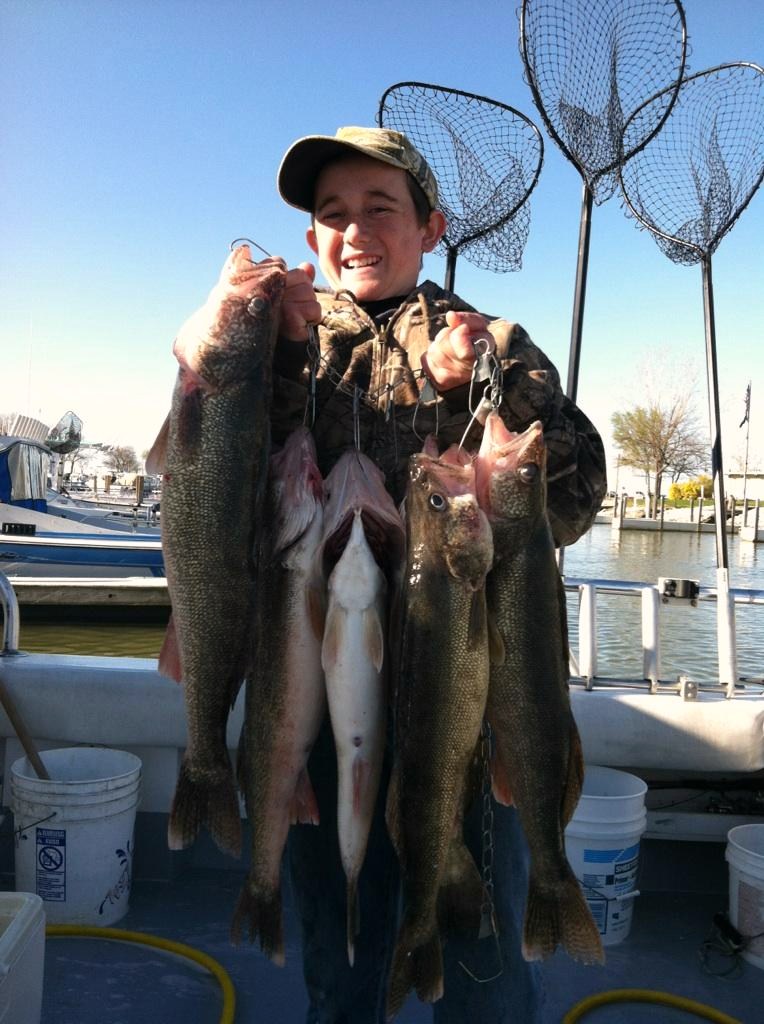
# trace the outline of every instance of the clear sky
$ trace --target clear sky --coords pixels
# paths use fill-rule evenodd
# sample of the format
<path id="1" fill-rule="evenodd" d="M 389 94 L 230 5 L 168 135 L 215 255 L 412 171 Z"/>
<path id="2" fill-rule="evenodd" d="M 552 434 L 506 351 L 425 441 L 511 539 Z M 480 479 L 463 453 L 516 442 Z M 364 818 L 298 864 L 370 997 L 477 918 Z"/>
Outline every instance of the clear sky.
<path id="1" fill-rule="evenodd" d="M 134 445 L 139 454 L 150 445 L 166 413 L 176 370 L 170 347 L 177 328 L 204 300 L 235 237 L 249 236 L 293 264 L 309 256 L 304 237 L 307 217 L 281 203 L 275 188 L 275 173 L 286 147 L 301 134 L 332 133 L 343 124 L 374 124 L 380 95 L 394 82 L 413 79 L 474 92 L 514 106 L 542 126 L 521 70 L 516 4 L 467 4 L 460 0 L 387 0 L 384 4 L 331 0 L 0 0 L 0 412 L 24 412 L 52 424 L 69 408 L 84 420 L 85 440 Z M 697 375 L 698 412 L 707 415 L 701 270 L 675 265 L 628 219 L 617 197 L 594 210 L 578 401 L 608 439 L 611 414 L 643 399 L 643 385 L 657 366 L 669 385 Z M 531 197 L 531 231 L 520 272 L 498 275 L 458 261 L 455 289 L 479 309 L 521 322 L 566 378 L 581 196 L 581 176 L 547 137 L 542 179 Z M 752 380 L 751 461 L 764 470 L 764 199 L 762 188 L 714 255 L 713 266 L 726 469 L 741 452 L 746 430 L 738 430 L 746 385 Z M 690 72 L 733 59 L 764 63 L 764 3 L 760 0 L 684 0 L 691 48 Z M 442 283 L 445 260 L 428 256 L 425 274 Z"/>

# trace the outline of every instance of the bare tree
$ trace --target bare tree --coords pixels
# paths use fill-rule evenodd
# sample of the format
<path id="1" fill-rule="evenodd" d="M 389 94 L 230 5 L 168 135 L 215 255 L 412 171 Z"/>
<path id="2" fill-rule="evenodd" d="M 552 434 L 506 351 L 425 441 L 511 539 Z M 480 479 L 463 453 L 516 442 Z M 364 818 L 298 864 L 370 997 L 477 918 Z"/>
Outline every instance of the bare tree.
<path id="1" fill-rule="evenodd" d="M 105 457 L 105 463 L 108 468 L 116 472 L 137 472 L 140 467 L 134 448 L 130 446 L 115 446 L 108 451 Z"/>
<path id="2" fill-rule="evenodd" d="M 11 425 L 15 419 L 15 415 L 10 413 L 0 413 L 0 435 L 8 435 L 11 429 Z"/>
<path id="3" fill-rule="evenodd" d="M 700 431 L 696 416 L 691 407 L 689 394 L 674 397 L 662 405 L 654 401 L 644 406 L 635 406 L 630 410 L 612 414 L 613 438 L 620 451 L 621 462 L 644 473 L 648 493 L 655 495 L 651 513 L 655 516 L 664 474 L 670 473 L 674 481 L 680 476 L 698 472 L 708 465 L 708 450 Z"/>

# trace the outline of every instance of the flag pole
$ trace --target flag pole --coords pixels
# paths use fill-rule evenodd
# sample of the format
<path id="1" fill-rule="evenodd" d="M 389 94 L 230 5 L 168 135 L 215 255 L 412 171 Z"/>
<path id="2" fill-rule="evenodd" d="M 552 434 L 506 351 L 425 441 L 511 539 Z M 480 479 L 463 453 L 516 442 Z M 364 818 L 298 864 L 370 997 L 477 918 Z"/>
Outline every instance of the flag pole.
<path id="1" fill-rule="evenodd" d="M 743 514 L 742 524 L 746 525 L 747 511 L 746 499 L 747 491 L 747 476 L 749 449 L 750 417 L 751 382 L 749 381 L 746 391 L 745 404 L 745 415 L 743 420 L 740 425 L 741 427 L 744 423 L 747 425 L 743 479 L 743 495 L 742 499 L 743 503 Z"/>

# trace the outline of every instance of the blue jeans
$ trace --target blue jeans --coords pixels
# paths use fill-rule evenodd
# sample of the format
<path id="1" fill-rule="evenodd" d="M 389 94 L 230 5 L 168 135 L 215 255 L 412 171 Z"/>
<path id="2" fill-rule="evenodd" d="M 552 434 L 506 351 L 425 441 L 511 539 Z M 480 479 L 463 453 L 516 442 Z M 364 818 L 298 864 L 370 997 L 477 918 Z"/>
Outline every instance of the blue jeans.
<path id="1" fill-rule="evenodd" d="M 386 1020 L 385 1010 L 387 979 L 398 927 L 400 880 L 396 856 L 387 834 L 384 815 L 389 763 L 385 766 L 363 869 L 359 880 L 360 932 L 356 940 L 354 967 L 349 966 L 346 949 L 346 882 L 339 855 L 336 816 L 336 762 L 331 731 L 326 722 L 311 756 L 309 770 L 322 818 L 320 826 L 294 826 L 290 831 L 288 851 L 292 890 L 301 929 L 304 975 L 310 1003 L 305 1024 L 383 1024 Z M 494 894 L 503 969 L 499 975 L 499 955 L 494 937 L 478 940 L 449 936 L 444 945 L 445 995 L 433 1005 L 433 1022 L 441 1024 L 538 1024 L 542 993 L 540 967 L 524 962 L 520 950 L 528 870 L 527 846 L 515 810 L 494 804 Z M 465 838 L 478 866 L 481 862 L 482 801 L 477 799 L 465 818 Z M 477 978 L 494 978 L 487 981 L 475 981 L 462 964 Z"/>

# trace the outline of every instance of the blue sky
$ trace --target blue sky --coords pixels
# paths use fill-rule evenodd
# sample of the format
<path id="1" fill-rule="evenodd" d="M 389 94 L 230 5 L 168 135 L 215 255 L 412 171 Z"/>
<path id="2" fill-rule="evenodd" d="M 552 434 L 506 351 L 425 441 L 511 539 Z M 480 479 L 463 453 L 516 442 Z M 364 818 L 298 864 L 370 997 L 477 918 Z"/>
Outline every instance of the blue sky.
<path id="1" fill-rule="evenodd" d="M 389 0 L 383 5 L 337 0 L 323 2 L 240 0 L 0 0 L 0 412 L 22 412 L 52 423 L 69 408 L 83 418 L 86 439 L 148 448 L 167 410 L 175 372 L 171 346 L 177 327 L 203 302 L 235 237 L 248 235 L 293 264 L 309 256 L 304 238 L 307 217 L 281 203 L 275 188 L 275 173 L 285 148 L 301 134 L 332 133 L 342 124 L 373 124 L 380 96 L 395 81 L 415 79 L 478 93 L 515 107 L 542 125 L 522 75 L 515 4 L 467 5 L 461 0 Z M 665 389 L 696 376 L 698 412 L 707 415 L 701 269 L 676 266 L 628 219 L 615 198 L 594 210 L 578 401 L 608 439 L 611 414 L 643 399 L 645 382 L 657 375 Z M 581 193 L 581 176 L 547 137 L 541 182 L 531 197 L 531 228 L 520 272 L 498 275 L 458 262 L 456 290 L 478 308 L 521 322 L 566 378 Z M 746 384 L 752 380 L 751 463 L 764 460 L 764 189 L 759 192 L 712 259 L 726 468 L 741 453 L 745 430 L 738 430 Z M 685 0 L 693 72 L 732 59 L 764 63 L 764 4 L 759 0 Z M 425 274 L 442 283 L 445 260 L 428 256 Z"/>

